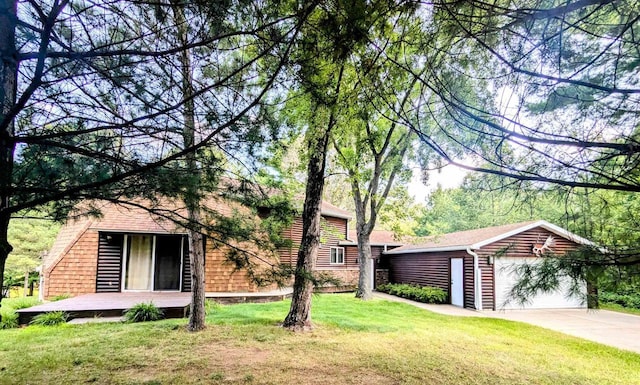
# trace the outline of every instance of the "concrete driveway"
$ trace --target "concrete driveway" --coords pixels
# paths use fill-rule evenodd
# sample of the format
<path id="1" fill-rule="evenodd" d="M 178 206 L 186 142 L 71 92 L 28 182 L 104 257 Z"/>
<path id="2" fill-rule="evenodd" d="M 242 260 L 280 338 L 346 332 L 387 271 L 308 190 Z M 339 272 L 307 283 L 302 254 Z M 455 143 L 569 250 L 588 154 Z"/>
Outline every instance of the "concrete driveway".
<path id="1" fill-rule="evenodd" d="M 536 309 L 530 310 L 483 311 L 479 313 L 488 317 L 497 318 L 528 323 L 534 325 L 615 347 L 640 353 L 640 316 L 632 315 L 604 310 L 570 309 Z"/>
<path id="2" fill-rule="evenodd" d="M 527 323 L 574 336 L 622 349 L 640 353 L 640 316 L 632 315 L 604 310 L 570 309 L 552 309 L 485 311 L 476 311 L 448 305 L 429 305 L 381 293 L 375 291 L 374 296 L 381 299 L 405 303 L 437 313 L 456 316 L 497 318 Z"/>

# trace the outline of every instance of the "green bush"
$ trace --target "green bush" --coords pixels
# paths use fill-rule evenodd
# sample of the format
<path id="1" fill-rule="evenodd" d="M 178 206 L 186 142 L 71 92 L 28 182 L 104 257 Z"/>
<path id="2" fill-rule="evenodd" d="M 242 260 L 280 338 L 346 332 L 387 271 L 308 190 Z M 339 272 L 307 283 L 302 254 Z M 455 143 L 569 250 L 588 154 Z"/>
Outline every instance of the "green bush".
<path id="1" fill-rule="evenodd" d="M 447 299 L 447 294 L 443 289 L 428 286 L 422 287 L 417 285 L 405 284 L 385 284 L 377 286 L 376 290 L 400 297 L 420 302 L 438 304 L 445 303 Z"/>
<path id="2" fill-rule="evenodd" d="M 54 311 L 52 312 L 44 313 L 37 315 L 31 320 L 30 325 L 51 326 L 62 324 L 67 322 L 69 316 L 66 312 L 60 311 Z"/>
<path id="3" fill-rule="evenodd" d="M 49 301 L 53 302 L 62 300 L 67 299 L 72 297 L 72 295 L 70 294 L 61 294 L 59 295 L 54 296 L 50 298 L 49 297 Z"/>
<path id="4" fill-rule="evenodd" d="M 140 303 L 135 305 L 131 308 L 124 312 L 124 317 L 126 322 L 143 322 L 160 320 L 164 317 L 162 310 L 161 310 L 151 302 L 147 303 Z"/>
<path id="5" fill-rule="evenodd" d="M 37 297 L 20 297 L 22 298 L 17 298 L 5 299 L 1 302 L 3 307 L 8 307 L 14 310 L 18 310 L 28 308 L 40 304 L 40 302 Z"/>
<path id="6" fill-rule="evenodd" d="M 18 315 L 13 309 L 9 308 L 5 308 L 3 307 L 0 311 L 0 330 L 5 329 L 17 328 L 19 326 L 18 321 Z"/>
<path id="7" fill-rule="evenodd" d="M 628 308 L 640 309 L 640 293 L 626 292 L 617 293 L 607 292 L 601 292 L 599 295 L 599 300 L 603 303 L 617 304 L 622 306 Z"/>

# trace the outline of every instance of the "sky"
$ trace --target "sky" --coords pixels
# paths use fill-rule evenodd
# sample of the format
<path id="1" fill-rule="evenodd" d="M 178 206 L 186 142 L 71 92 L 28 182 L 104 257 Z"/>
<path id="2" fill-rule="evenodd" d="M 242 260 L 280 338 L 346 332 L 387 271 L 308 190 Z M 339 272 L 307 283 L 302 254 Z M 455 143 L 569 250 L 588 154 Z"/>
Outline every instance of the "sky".
<path id="1" fill-rule="evenodd" d="M 460 186 L 468 172 L 468 171 L 462 169 L 454 166 L 446 166 L 438 171 L 430 171 L 428 185 L 426 186 L 421 182 L 419 172 L 414 172 L 412 179 L 408 186 L 409 194 L 414 197 L 415 202 L 424 202 L 429 193 L 437 188 L 438 184 L 444 188 L 452 188 Z"/>

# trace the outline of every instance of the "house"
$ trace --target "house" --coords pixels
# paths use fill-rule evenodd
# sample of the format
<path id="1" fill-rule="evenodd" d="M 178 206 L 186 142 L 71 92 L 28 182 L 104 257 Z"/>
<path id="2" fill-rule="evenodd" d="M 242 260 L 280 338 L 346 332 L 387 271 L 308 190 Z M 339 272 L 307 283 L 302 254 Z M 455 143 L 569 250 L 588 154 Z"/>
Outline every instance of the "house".
<path id="1" fill-rule="evenodd" d="M 393 231 L 383 230 L 373 230 L 370 236 L 371 254 L 374 261 L 372 265 L 372 271 L 370 275 L 373 289 L 379 284 L 388 283 L 388 274 L 389 270 L 388 263 L 388 259 L 382 257 L 383 253 L 393 249 L 404 245 L 403 242 L 397 239 Z M 356 282 L 357 282 L 359 271 L 357 268 L 358 262 L 357 234 L 355 230 L 349 230 L 348 239 L 339 242 L 339 246 L 345 247 L 346 253 L 346 258 L 350 261 L 354 261 L 356 268 Z"/>
<path id="2" fill-rule="evenodd" d="M 383 253 L 389 266 L 389 281 L 393 283 L 407 283 L 438 287 L 447 292 L 452 305 L 480 310 L 492 310 L 526 308 L 579 308 L 586 307 L 586 284 L 581 295 L 567 297 L 566 290 L 562 290 L 568 283 L 568 278 L 562 278 L 561 288 L 555 292 L 537 294 L 523 306 L 510 300 L 508 293 L 518 279 L 514 267 L 521 264 L 536 263 L 543 254 L 550 253 L 560 256 L 583 245 L 594 245 L 591 241 L 582 238 L 546 221 L 532 221 L 521 223 L 458 232 L 430 237 L 420 244 L 402 246 Z"/>
<path id="3" fill-rule="evenodd" d="M 50 251 L 43 261 L 43 283 L 41 289 L 44 299 L 59 295 L 147 291 L 187 292 L 191 290 L 191 274 L 189 266 L 189 250 L 186 230 L 166 217 L 172 216 L 185 217 L 184 207 L 174 201 L 166 200 L 152 213 L 135 205 L 122 206 L 106 202 L 96 203 L 102 214 L 98 217 L 81 216 L 69 220 L 61 229 Z M 297 250 L 302 234 L 302 218 L 295 218 L 289 229 L 282 234 L 292 240 L 291 247 L 272 252 L 261 250 L 249 242 L 242 244 L 221 243 L 207 236 L 205 240 L 205 292 L 253 292 L 273 290 L 274 286 L 259 287 L 249 276 L 247 272 L 237 268 L 226 259 L 230 248 L 237 247 L 252 250 L 267 268 L 270 263 L 284 262 L 295 266 L 297 259 Z M 318 269 L 329 273 L 340 279 L 347 285 L 354 285 L 357 280 L 357 263 L 338 243 L 347 239 L 347 225 L 350 218 L 349 213 L 323 201 L 322 208 L 322 243 L 317 262 Z M 208 207 L 219 213 L 230 215 L 244 215 L 247 221 L 258 219 L 246 210 L 219 199 L 207 201 Z"/>

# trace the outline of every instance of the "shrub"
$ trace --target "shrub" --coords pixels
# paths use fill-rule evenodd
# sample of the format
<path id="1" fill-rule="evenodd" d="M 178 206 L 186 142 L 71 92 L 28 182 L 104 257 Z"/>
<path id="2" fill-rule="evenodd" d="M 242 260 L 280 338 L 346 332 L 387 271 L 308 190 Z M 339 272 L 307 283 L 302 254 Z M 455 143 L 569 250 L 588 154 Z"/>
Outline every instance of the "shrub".
<path id="1" fill-rule="evenodd" d="M 62 324 L 67 322 L 69 316 L 66 312 L 60 311 L 54 311 L 52 312 L 44 313 L 37 315 L 31 320 L 30 325 L 51 326 Z"/>
<path id="2" fill-rule="evenodd" d="M 435 303 L 433 304 L 445 303 L 447 299 L 447 294 L 443 289 L 428 286 L 422 287 L 417 285 L 405 284 L 386 284 L 380 285 L 375 289 L 382 292 L 420 302 L 427 303 Z"/>
<path id="3" fill-rule="evenodd" d="M 140 303 L 135 305 L 131 308 L 124 312 L 124 317 L 126 322 L 141 322 L 154 321 L 159 320 L 163 318 L 163 312 L 156 306 L 151 302 L 147 303 Z"/>
<path id="4" fill-rule="evenodd" d="M 0 330 L 5 329 L 16 328 L 19 326 L 18 321 L 18 315 L 13 309 L 7 308 L 3 308 L 0 312 Z"/>
<path id="5" fill-rule="evenodd" d="M 35 297 L 21 297 L 23 298 L 18 298 L 6 299 L 2 301 L 3 307 L 8 307 L 14 310 L 18 310 L 28 308 L 40 304 L 40 301 Z"/>
<path id="6" fill-rule="evenodd" d="M 617 304 L 622 306 L 628 308 L 640 309 L 640 293 L 624 292 L 620 293 L 604 292 L 599 293 L 599 298 L 602 303 L 606 303 Z"/>
<path id="7" fill-rule="evenodd" d="M 59 294 L 61 295 L 57 295 L 50 298 L 48 299 L 52 302 L 58 301 L 70 298 L 73 296 L 70 294 Z"/>

